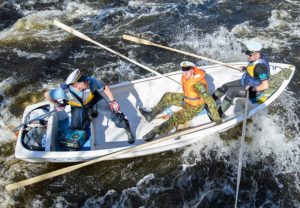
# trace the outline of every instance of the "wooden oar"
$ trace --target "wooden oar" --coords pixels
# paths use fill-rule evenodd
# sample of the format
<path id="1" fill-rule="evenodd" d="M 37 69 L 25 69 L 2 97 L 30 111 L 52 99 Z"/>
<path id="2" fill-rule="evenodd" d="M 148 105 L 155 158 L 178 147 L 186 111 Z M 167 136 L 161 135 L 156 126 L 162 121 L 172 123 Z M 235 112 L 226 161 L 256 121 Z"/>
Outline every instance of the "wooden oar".
<path id="1" fill-rule="evenodd" d="M 120 150 L 107 154 L 95 159 L 82 163 L 64 168 L 57 170 L 38 176 L 5 186 L 6 191 L 10 191 L 23 187 L 55 177 L 61 175 L 65 174 L 78 169 L 101 161 L 108 160 L 112 160 L 116 158 L 117 156 L 131 152 L 133 152 L 156 144 L 176 138 L 181 137 L 181 136 L 193 133 L 197 131 L 205 129 L 210 128 L 216 125 L 215 123 L 208 123 L 208 124 L 181 131 L 177 133 L 158 139 L 142 144 L 136 146 L 132 146 L 125 149 Z M 236 118 L 231 118 L 234 119 Z"/>
<path id="2" fill-rule="evenodd" d="M 181 85 L 179 82 L 171 78 L 161 74 L 156 71 L 149 68 L 119 53 L 97 42 L 93 40 L 89 37 L 78 31 L 54 19 L 53 24 L 70 33 L 85 40 L 95 44 L 96 45 L 116 55 L 121 57 L 126 60 L 142 68 L 159 76 L 167 79 L 177 83 Z"/>
<path id="3" fill-rule="evenodd" d="M 220 65 L 224 66 L 241 71 L 241 69 L 237 67 L 235 67 L 226 63 L 221 62 L 213 59 L 201 56 L 187 52 L 176 49 L 151 42 L 147 40 L 131 36 L 127 35 L 123 35 L 123 39 L 131 41 L 137 43 L 145 45 L 154 46 L 168 50 L 183 54 L 189 56 L 196 58 L 197 58 L 212 62 L 212 63 L 216 63 Z"/>
<path id="4" fill-rule="evenodd" d="M 248 112 L 249 95 L 249 91 L 247 89 L 245 102 L 244 117 L 242 129 L 241 143 L 239 155 L 239 160 L 237 176 L 236 194 L 235 203 L 235 208 L 237 208 L 238 196 L 239 192 L 239 188 L 241 177 L 242 166 L 243 158 L 244 147 L 244 143 L 246 132 L 246 124 Z"/>

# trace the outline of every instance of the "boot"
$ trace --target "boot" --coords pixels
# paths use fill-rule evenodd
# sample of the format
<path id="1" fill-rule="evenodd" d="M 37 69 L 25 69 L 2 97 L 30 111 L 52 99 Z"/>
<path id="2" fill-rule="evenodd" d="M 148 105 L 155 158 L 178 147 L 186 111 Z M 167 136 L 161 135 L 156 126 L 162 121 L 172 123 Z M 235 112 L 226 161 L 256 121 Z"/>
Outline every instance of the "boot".
<path id="1" fill-rule="evenodd" d="M 152 130 L 145 135 L 143 137 L 144 142 L 145 141 L 149 141 L 153 139 L 156 135 L 157 134 L 155 130 L 154 129 Z"/>
<path id="2" fill-rule="evenodd" d="M 218 96 L 214 93 L 213 92 L 212 97 L 214 100 L 215 101 L 217 101 L 219 98 L 220 97 L 216 97 Z"/>
<path id="3" fill-rule="evenodd" d="M 222 102 L 220 107 L 218 108 L 218 112 L 221 118 L 225 116 L 225 114 L 224 114 L 232 104 L 232 101 L 225 97 L 223 102 Z"/>
<path id="4" fill-rule="evenodd" d="M 127 126 L 124 128 L 126 132 L 128 138 L 128 142 L 129 144 L 133 144 L 135 142 L 135 138 L 132 132 L 131 131 L 130 126 L 128 120 L 125 120 Z"/>
<path id="5" fill-rule="evenodd" d="M 92 108 L 88 110 L 88 115 L 91 121 L 94 117 L 95 119 L 98 115 L 98 111 Z"/>
<path id="6" fill-rule="evenodd" d="M 141 114 L 146 120 L 146 121 L 150 122 L 154 119 L 155 115 L 154 115 L 150 112 L 145 111 L 143 108 L 139 108 L 139 111 Z"/>
<path id="7" fill-rule="evenodd" d="M 221 92 L 221 91 L 217 89 L 212 95 L 213 99 L 216 101 L 224 95 L 225 94 Z"/>

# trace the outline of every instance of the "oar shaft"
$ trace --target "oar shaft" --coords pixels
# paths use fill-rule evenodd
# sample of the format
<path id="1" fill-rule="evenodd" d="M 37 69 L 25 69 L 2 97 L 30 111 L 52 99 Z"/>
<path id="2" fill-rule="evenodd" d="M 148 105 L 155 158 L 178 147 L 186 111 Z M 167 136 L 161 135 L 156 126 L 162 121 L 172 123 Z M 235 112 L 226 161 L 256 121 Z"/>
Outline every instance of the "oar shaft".
<path id="1" fill-rule="evenodd" d="M 150 41 L 135 37 L 127 35 L 123 35 L 123 39 L 127 40 L 141 44 L 147 45 L 154 46 L 168 50 L 183 54 L 189 56 L 196 58 L 201 59 L 212 62 L 213 63 L 217 63 L 217 64 L 225 66 L 230 68 L 235 69 L 240 71 L 240 68 L 236 67 L 233 66 L 213 59 L 201 56 L 187 52 L 176 49 L 151 42 Z"/>
<path id="2" fill-rule="evenodd" d="M 157 75 L 158 76 L 162 77 L 177 83 L 180 84 L 179 82 L 171 78 L 161 74 L 156 71 L 149 68 L 119 53 L 97 42 L 93 40 L 89 37 L 78 31 L 72 28 L 71 28 L 64 24 L 54 19 L 53 24 L 70 33 L 74 35 L 90 42 L 116 55 L 121 57 L 126 60 L 140 67 Z"/>
<path id="3" fill-rule="evenodd" d="M 244 144 L 246 133 L 246 124 L 248 113 L 249 94 L 249 93 L 249 92 L 247 89 L 245 102 L 244 117 L 242 129 L 241 143 L 239 155 L 239 160 L 238 167 L 237 178 L 236 193 L 235 204 L 235 208 L 237 208 L 238 198 L 240 184 L 241 176 L 242 166 L 243 158 L 244 148 Z"/>

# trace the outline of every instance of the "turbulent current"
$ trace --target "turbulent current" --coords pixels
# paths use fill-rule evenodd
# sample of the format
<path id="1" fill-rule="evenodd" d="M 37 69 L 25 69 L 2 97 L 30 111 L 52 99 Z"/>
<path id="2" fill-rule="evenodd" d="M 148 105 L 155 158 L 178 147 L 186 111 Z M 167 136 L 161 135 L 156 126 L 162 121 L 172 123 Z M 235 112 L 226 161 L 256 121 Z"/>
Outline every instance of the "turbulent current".
<path id="1" fill-rule="evenodd" d="M 244 158 L 238 203 L 239 207 L 300 207 L 300 156 L 299 95 L 300 41 L 300 0 L 254 0 L 246 1 L 224 0 L 184 0 L 180 1 L 154 0 L 135 1 L 131 0 L 78 0 L 74 1 L 64 0 L 1 0 L 0 5 L 0 154 L 0 207 L 234 207 L 235 194 L 241 131 L 241 125 L 223 133 L 211 135 L 206 140 L 181 149 L 153 155 L 124 160 L 101 162 L 59 177 L 11 192 L 5 191 L 5 185 L 65 167 L 70 164 L 27 163 L 14 158 L 15 139 L 8 129 L 20 124 L 24 106 L 44 100 L 43 94 L 46 90 L 59 85 L 72 70 L 78 68 L 111 84 L 133 80 L 154 75 L 98 47 L 69 34 L 52 25 L 52 20 L 56 19 L 82 32 L 97 41 L 161 73 L 165 73 L 178 70 L 178 64 L 185 59 L 205 66 L 210 63 L 153 47 L 137 45 L 122 39 L 122 34 L 128 34 L 224 62 L 246 61 L 247 57 L 241 53 L 245 40 L 256 40 L 263 43 L 265 51 L 272 62 L 288 63 L 296 66 L 296 72 L 286 91 L 270 106 L 256 115 L 248 122 Z"/>

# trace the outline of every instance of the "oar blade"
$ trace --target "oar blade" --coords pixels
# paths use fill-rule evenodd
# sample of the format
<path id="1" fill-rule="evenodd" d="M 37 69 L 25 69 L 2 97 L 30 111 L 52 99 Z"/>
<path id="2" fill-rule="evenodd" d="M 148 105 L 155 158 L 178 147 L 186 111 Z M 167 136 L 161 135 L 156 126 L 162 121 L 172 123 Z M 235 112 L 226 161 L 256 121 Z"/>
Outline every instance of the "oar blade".
<path id="1" fill-rule="evenodd" d="M 92 39 L 80 32 L 76 30 L 75 30 L 68 26 L 56 20 L 53 20 L 53 24 L 62 29 L 72 34 L 88 41 L 93 42 L 95 42 Z"/>
<path id="2" fill-rule="evenodd" d="M 146 40 L 131 36 L 127 35 L 123 35 L 123 39 L 131 41 L 137 43 L 145 45 L 153 45 L 155 44 L 151 42 L 147 40 Z"/>

